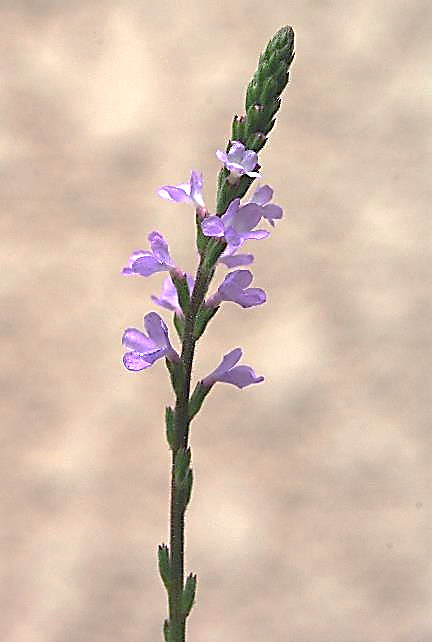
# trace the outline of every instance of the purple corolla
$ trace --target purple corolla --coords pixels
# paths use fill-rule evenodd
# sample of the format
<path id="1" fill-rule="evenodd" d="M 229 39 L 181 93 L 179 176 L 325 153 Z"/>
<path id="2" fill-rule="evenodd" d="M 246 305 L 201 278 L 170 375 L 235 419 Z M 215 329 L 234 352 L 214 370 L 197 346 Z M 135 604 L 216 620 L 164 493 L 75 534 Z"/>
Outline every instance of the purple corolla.
<path id="1" fill-rule="evenodd" d="M 247 150 L 241 142 L 237 141 L 233 141 L 228 151 L 217 150 L 216 155 L 219 160 L 225 165 L 226 169 L 230 171 L 230 175 L 236 182 L 241 175 L 246 175 L 252 178 L 261 177 L 260 173 L 254 170 L 258 161 L 258 157 L 256 152 L 252 150 Z"/>
<path id="2" fill-rule="evenodd" d="M 174 186 L 167 185 L 162 187 L 157 191 L 157 195 L 163 199 L 175 202 L 186 202 L 191 204 L 196 208 L 205 209 L 205 205 L 202 194 L 203 183 L 202 174 L 199 174 L 196 170 L 192 170 L 190 179 L 188 183 L 181 184 Z"/>
<path id="3" fill-rule="evenodd" d="M 126 368 L 131 371 L 139 371 L 149 367 L 157 360 L 164 357 L 173 362 L 179 362 L 179 356 L 172 346 L 168 336 L 168 329 L 162 318 L 155 312 L 150 312 L 144 316 L 144 327 L 148 334 L 146 334 L 135 328 L 127 328 L 124 332 L 122 339 L 122 343 L 128 350 L 123 357 L 123 362 Z"/>
<path id="4" fill-rule="evenodd" d="M 201 228 L 205 236 L 219 237 L 223 237 L 227 243 L 226 255 L 230 256 L 249 239 L 262 239 L 269 236 L 269 232 L 265 230 L 253 230 L 259 222 L 262 216 L 262 206 L 255 203 L 249 203 L 240 207 L 240 199 L 236 198 L 229 205 L 226 212 L 223 216 L 209 216 L 203 219 L 201 223 Z"/>
<path id="5" fill-rule="evenodd" d="M 167 276 L 163 281 L 161 294 L 159 297 L 151 294 L 151 299 L 158 305 L 166 309 L 174 312 L 178 316 L 184 316 L 179 304 L 177 291 L 170 276 Z M 194 284 L 194 278 L 189 273 L 186 276 L 189 292 L 192 292 Z"/>
<path id="6" fill-rule="evenodd" d="M 270 202 L 273 196 L 274 190 L 267 184 L 256 189 L 249 202 L 257 204 L 261 206 L 261 212 L 263 217 L 267 219 L 270 224 L 274 227 L 274 221 L 281 219 L 283 215 L 283 211 L 281 207 Z"/>
<path id="7" fill-rule="evenodd" d="M 127 266 L 122 269 L 122 275 L 136 275 L 149 276 L 157 272 L 174 270 L 176 267 L 169 253 L 168 244 L 162 235 L 157 231 L 153 231 L 148 236 L 150 250 L 145 251 L 141 250 L 137 250 L 130 255 Z"/>
<path id="8" fill-rule="evenodd" d="M 253 279 L 252 273 L 248 270 L 236 270 L 227 274 L 215 294 L 209 298 L 206 304 L 209 307 L 216 307 L 223 301 L 231 301 L 238 304 L 243 308 L 247 308 L 263 304 L 266 300 L 266 294 L 264 290 L 260 288 L 248 288 Z"/>
<path id="9" fill-rule="evenodd" d="M 265 378 L 262 376 L 257 376 L 252 368 L 247 365 L 236 366 L 242 355 L 242 348 L 236 348 L 224 356 L 219 366 L 202 380 L 201 385 L 205 388 L 209 388 L 217 382 L 224 382 L 232 384 L 239 388 L 243 388 L 249 385 L 262 382 Z"/>

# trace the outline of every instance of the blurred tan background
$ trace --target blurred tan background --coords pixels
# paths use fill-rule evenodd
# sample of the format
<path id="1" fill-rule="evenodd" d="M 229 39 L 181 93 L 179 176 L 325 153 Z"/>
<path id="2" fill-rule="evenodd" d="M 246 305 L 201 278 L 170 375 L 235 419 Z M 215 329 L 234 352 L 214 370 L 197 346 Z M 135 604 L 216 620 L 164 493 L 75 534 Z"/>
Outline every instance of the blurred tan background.
<path id="1" fill-rule="evenodd" d="M 204 376 L 228 349 L 242 345 L 246 362 L 266 377 L 266 384 L 241 391 L 219 384 L 192 429 L 195 484 L 188 519 L 187 569 L 199 573 L 198 600 L 189 622 L 189 642 L 432 642 L 432 500 L 429 369 L 431 360 L 430 258 L 432 230 L 430 220 L 430 2 L 371 1 L 176 2 L 1 0 L 0 164 L 2 273 L 1 336 L 2 389 L 0 639 L 5 642 L 158 642 L 167 606 L 155 563 L 156 546 L 167 538 L 169 459 L 161 416 L 172 397 L 162 362 L 136 376 L 122 369 L 120 338 L 124 326 L 141 326 L 143 314 L 153 308 L 148 296 L 159 291 L 163 274 L 147 279 L 122 279 L 119 271 L 132 250 L 146 245 L 146 234 L 155 228 L 166 235 L 178 264 L 192 270 L 193 216 L 189 207 L 162 202 L 154 193 L 161 184 L 183 182 L 194 167 L 204 172 L 206 201 L 213 205 L 217 162 L 214 149 L 225 145 L 233 113 L 242 110 L 244 92 L 263 46 L 280 25 L 293 24 L 297 34 L 296 57 L 278 123 L 261 157 L 265 179 L 275 188 L 275 200 L 285 207 L 285 217 L 268 241 L 248 246 L 256 255 L 255 284 L 268 290 L 268 305 L 247 311 L 227 303 L 213 322 L 198 353 L 195 376 Z"/>

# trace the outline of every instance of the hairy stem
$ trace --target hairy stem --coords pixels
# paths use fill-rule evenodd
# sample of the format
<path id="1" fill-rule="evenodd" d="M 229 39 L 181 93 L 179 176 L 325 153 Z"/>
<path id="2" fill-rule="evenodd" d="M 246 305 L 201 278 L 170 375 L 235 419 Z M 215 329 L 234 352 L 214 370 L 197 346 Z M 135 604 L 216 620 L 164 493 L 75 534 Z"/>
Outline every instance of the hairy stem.
<path id="1" fill-rule="evenodd" d="M 183 383 L 177 395 L 175 411 L 175 441 L 173 447 L 171 483 L 170 538 L 170 554 L 171 584 L 169 594 L 169 628 L 170 642 L 185 642 L 185 622 L 186 618 L 182 611 L 182 594 L 184 586 L 184 516 L 186 507 L 184 503 L 183 491 L 179 486 L 177 481 L 176 458 L 177 452 L 181 449 L 186 450 L 188 446 L 188 437 L 190 420 L 189 409 L 190 386 L 195 344 L 194 331 L 196 316 L 204 300 L 213 270 L 206 267 L 205 258 L 201 257 L 197 272 L 194 288 L 191 297 L 189 309 L 186 315 L 183 337 L 181 357 L 184 369 Z"/>

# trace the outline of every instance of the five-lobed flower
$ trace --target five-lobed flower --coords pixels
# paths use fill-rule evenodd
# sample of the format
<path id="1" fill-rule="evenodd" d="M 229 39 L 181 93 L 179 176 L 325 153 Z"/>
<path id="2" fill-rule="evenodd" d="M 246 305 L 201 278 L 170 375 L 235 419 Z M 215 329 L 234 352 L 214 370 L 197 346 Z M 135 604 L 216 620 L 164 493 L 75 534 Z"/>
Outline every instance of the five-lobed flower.
<path id="1" fill-rule="evenodd" d="M 163 236 L 158 231 L 153 231 L 148 236 L 150 250 L 145 251 L 141 250 L 134 251 L 129 258 L 127 265 L 122 270 L 122 275 L 134 275 L 149 276 L 157 272 L 166 271 L 171 271 L 177 269 L 170 255 L 168 245 Z"/>
<path id="2" fill-rule="evenodd" d="M 248 270 L 236 270 L 227 274 L 215 294 L 210 297 L 206 302 L 206 306 L 211 307 L 217 307 L 223 301 L 231 301 L 240 305 L 241 307 L 246 308 L 261 305 L 266 302 L 266 294 L 264 290 L 260 288 L 248 288 L 253 279 L 252 273 Z"/>
<path id="3" fill-rule="evenodd" d="M 177 185 L 176 186 L 168 185 L 163 186 L 157 190 L 157 195 L 163 199 L 175 202 L 186 202 L 191 204 L 196 208 L 205 210 L 206 209 L 202 194 L 203 183 L 202 174 L 199 174 L 196 170 L 192 170 L 189 182 Z"/>
<path id="4" fill-rule="evenodd" d="M 230 173 L 229 181 L 236 182 L 241 176 L 245 175 L 254 178 L 261 177 L 261 173 L 254 171 L 258 161 L 258 157 L 256 152 L 252 150 L 248 150 L 241 142 L 233 140 L 227 152 L 221 150 L 217 150 L 216 153 L 217 158 L 223 163 L 225 167 Z"/>
<path id="5" fill-rule="evenodd" d="M 270 233 L 266 230 L 256 230 L 254 229 L 262 217 L 262 209 L 261 205 L 254 203 L 249 203 L 240 207 L 240 199 L 236 198 L 231 202 L 226 211 L 221 217 L 217 216 L 207 216 L 201 223 L 201 228 L 204 235 L 211 237 L 224 238 L 227 244 L 225 252 L 225 256 L 230 256 L 244 244 L 247 240 L 252 239 L 260 240 L 268 237 Z"/>
<path id="6" fill-rule="evenodd" d="M 255 383 L 259 383 L 264 380 L 264 376 L 257 376 L 253 369 L 247 365 L 236 366 L 242 355 L 242 350 L 238 347 L 223 356 L 221 363 L 208 375 L 201 381 L 201 386 L 205 389 L 209 389 L 217 382 L 223 382 L 231 384 L 241 389 Z"/>
<path id="7" fill-rule="evenodd" d="M 128 350 L 123 357 L 123 363 L 128 370 L 135 371 L 140 371 L 149 367 L 158 359 L 165 357 L 170 361 L 175 362 L 179 362 L 179 356 L 172 346 L 169 339 L 167 326 L 161 317 L 155 312 L 150 312 L 144 316 L 144 327 L 148 334 L 146 334 L 135 328 L 128 328 L 123 332 L 122 343 Z"/>

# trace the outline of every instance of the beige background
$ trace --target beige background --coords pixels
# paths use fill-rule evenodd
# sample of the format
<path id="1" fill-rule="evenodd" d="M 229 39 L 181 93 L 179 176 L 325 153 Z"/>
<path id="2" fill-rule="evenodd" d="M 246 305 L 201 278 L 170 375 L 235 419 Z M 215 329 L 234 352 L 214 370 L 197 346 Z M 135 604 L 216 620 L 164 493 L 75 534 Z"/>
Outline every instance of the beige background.
<path id="1" fill-rule="evenodd" d="M 234 111 L 242 110 L 244 90 L 267 39 L 283 24 L 292 23 L 297 32 L 296 60 L 277 126 L 261 158 L 265 175 L 286 215 L 268 242 L 256 243 L 255 284 L 269 291 L 268 305 L 247 311 L 226 303 L 199 349 L 195 375 L 202 376 L 215 366 L 223 352 L 238 345 L 267 383 L 242 391 L 219 385 L 192 429 L 192 446 L 196 482 L 188 517 L 188 568 L 199 573 L 198 602 L 189 621 L 189 642 L 432 642 L 432 525 L 429 367 L 431 363 L 430 254 L 430 30 L 430 1 L 200 2 L 1 0 L 0 172 L 1 190 L 1 376 L 4 393 L 1 456 L 1 640 L 5 642 L 151 642 L 159 640 L 167 605 L 155 565 L 156 544 L 166 539 L 169 461 L 162 425 L 163 406 L 172 399 L 163 363 L 135 376 L 122 369 L 120 338 L 124 326 L 140 325 L 163 278 L 123 279 L 119 270 L 132 250 L 144 245 L 152 228 L 167 234 L 176 262 L 192 270 L 193 216 L 189 207 L 162 202 L 154 194 L 160 184 L 182 182 L 193 168 L 204 170 L 206 202 L 213 204 L 217 147 L 224 145 Z"/>

